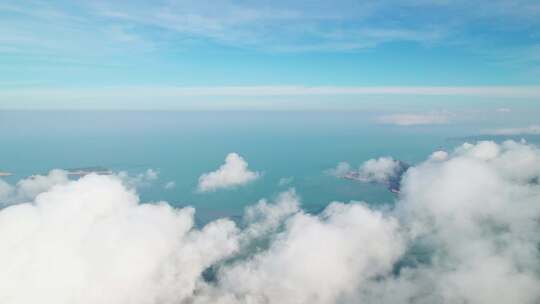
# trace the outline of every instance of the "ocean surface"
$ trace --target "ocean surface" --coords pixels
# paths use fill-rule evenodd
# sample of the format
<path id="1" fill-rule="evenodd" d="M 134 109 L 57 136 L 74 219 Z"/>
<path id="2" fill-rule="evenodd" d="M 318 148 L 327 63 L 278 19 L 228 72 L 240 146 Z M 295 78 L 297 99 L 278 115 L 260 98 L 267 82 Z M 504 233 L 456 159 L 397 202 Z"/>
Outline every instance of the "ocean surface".
<path id="1" fill-rule="evenodd" d="M 5 180 L 12 182 L 33 174 L 44 174 L 55 168 L 71 168 L 99 166 L 136 175 L 152 169 L 159 173 L 159 178 L 139 187 L 138 191 L 143 202 L 166 201 L 175 206 L 196 206 L 198 220 L 202 222 L 224 216 L 235 217 L 241 215 L 245 207 L 263 198 L 271 199 L 284 190 L 294 188 L 302 199 L 303 209 L 316 212 L 332 201 L 365 201 L 371 204 L 391 204 L 396 197 L 383 186 L 338 179 L 324 172 L 342 160 L 356 166 L 371 158 L 390 156 L 410 164 L 422 161 L 432 152 L 439 149 L 452 149 L 465 141 L 475 141 L 482 130 L 491 127 L 488 121 L 430 126 L 399 126 L 377 124 L 374 113 L 368 112 L 137 112 L 47 111 L 37 112 L 25 111 L 13 112 L 0 112 L 0 171 L 8 171 L 15 174 Z M 248 163 L 251 170 L 264 173 L 261 178 L 245 186 L 206 193 L 195 192 L 198 178 L 203 173 L 215 170 L 223 163 L 226 155 L 231 152 L 239 153 Z M 173 181 L 176 186 L 167 190 L 164 185 Z"/>

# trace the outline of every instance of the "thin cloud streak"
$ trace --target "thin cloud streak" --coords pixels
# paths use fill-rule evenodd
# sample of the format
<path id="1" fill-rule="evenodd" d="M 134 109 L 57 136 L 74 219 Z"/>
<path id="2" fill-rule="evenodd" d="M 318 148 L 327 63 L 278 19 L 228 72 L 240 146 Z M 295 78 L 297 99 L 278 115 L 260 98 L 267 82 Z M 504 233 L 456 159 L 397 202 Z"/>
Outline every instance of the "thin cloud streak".
<path id="1" fill-rule="evenodd" d="M 385 115 L 378 117 L 377 122 L 383 124 L 388 124 L 402 126 L 427 125 L 446 124 L 449 122 L 449 115 L 445 113 L 426 113 L 414 114 L 406 113 L 404 114 L 399 114 Z"/>
<path id="2" fill-rule="evenodd" d="M 502 128 L 498 129 L 488 130 L 484 132 L 487 135 L 500 135 L 504 136 L 519 135 L 540 135 L 540 124 L 535 124 L 537 125 L 530 125 L 526 127 L 510 128 Z"/>
<path id="3" fill-rule="evenodd" d="M 147 94 L 154 97 L 195 96 L 288 96 L 311 95 L 426 95 L 459 96 L 504 97 L 529 98 L 540 97 L 540 85 L 533 86 L 471 86 L 467 87 L 449 86 L 381 86 L 367 87 L 321 86 L 226 86 L 204 87 L 184 87 L 164 86 L 110 87 L 97 90 L 92 88 L 46 89 L 3 90 L 0 94 L 0 99 L 18 97 L 51 97 L 58 98 L 74 96 L 89 95 L 97 97 L 117 97 L 138 96 Z"/>

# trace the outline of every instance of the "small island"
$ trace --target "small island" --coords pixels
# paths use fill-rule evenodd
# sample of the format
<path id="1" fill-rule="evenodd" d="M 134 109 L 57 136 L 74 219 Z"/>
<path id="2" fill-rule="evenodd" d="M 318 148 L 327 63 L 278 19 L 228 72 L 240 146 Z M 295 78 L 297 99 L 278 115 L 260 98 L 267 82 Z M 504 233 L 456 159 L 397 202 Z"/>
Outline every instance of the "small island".
<path id="1" fill-rule="evenodd" d="M 5 177 L 13 175 L 12 173 L 8 172 L 0 171 L 0 177 Z"/>
<path id="2" fill-rule="evenodd" d="M 100 175 L 109 175 L 113 174 L 112 170 L 103 167 L 97 166 L 93 166 L 95 167 L 90 167 L 74 168 L 66 169 L 68 175 L 77 176 L 82 176 L 87 175 L 92 173 Z"/>
<path id="3" fill-rule="evenodd" d="M 361 175 L 359 171 L 352 170 L 339 177 L 345 179 L 363 182 L 377 183 L 385 185 L 389 191 L 396 194 L 400 194 L 401 179 L 404 174 L 408 169 L 410 165 L 402 161 L 398 160 L 398 165 L 396 170 L 393 175 L 389 176 L 383 181 L 376 182 L 374 181 L 366 181 Z"/>

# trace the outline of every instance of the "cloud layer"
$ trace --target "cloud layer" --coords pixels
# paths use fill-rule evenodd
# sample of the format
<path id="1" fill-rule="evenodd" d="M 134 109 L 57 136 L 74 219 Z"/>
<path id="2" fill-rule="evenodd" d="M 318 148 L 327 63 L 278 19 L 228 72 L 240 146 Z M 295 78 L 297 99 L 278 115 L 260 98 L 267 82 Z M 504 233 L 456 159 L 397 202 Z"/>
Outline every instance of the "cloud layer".
<path id="1" fill-rule="evenodd" d="M 345 108 L 366 109 L 360 105 L 344 105 L 340 102 L 334 105 L 336 99 L 344 101 L 353 100 L 360 96 L 382 96 L 398 106 L 405 95 L 414 98 L 429 97 L 444 104 L 452 97 L 481 99 L 493 101 L 493 98 L 506 98 L 510 101 L 532 99 L 537 100 L 540 96 L 540 85 L 522 86 L 383 86 L 321 86 L 287 85 L 276 86 L 266 85 L 240 86 L 204 86 L 194 87 L 158 85 L 125 86 L 106 86 L 98 90 L 86 87 L 54 88 L 46 88 L 30 87 L 22 89 L 18 88 L 5 88 L 0 91 L 0 99 L 6 101 L 0 104 L 0 109 L 12 110 L 31 109 L 85 109 L 89 110 L 102 109 L 126 109 L 126 105 L 118 100 L 132 100 L 129 109 L 158 109 L 162 110 L 183 109 L 197 110 L 220 109 L 292 109 L 341 109 Z M 400 113 L 379 116 L 379 123 L 406 125 L 446 123 L 449 119 L 447 115 L 439 113 Z M 326 101 L 323 105 L 314 102 L 314 98 Z M 76 104 L 70 103 L 75 97 L 80 101 Z M 282 103 L 287 100 L 286 107 Z M 218 99 L 220 105 L 215 105 Z"/>
<path id="2" fill-rule="evenodd" d="M 385 124 L 389 124 L 401 126 L 426 125 L 445 124 L 449 122 L 449 116 L 444 114 L 438 113 L 430 113 L 428 114 L 399 114 L 385 115 L 381 116 L 376 120 L 380 123 Z"/>
<path id="3" fill-rule="evenodd" d="M 235 187 L 244 185 L 255 180 L 261 176 L 261 173 L 248 170 L 248 164 L 241 156 L 236 153 L 231 153 L 226 156 L 224 164 L 219 167 L 216 171 L 206 173 L 200 176 L 197 188 L 198 192 L 204 192 L 215 191 L 219 189 Z"/>
<path id="4" fill-rule="evenodd" d="M 9 304 L 28 303 L 193 303 L 197 304 L 216 303 L 412 303 L 416 304 L 439 303 L 537 303 L 540 299 L 540 223 L 540 149 L 530 145 L 510 141 L 500 144 L 489 142 L 463 145 L 444 155 L 437 153 L 407 170 L 401 181 L 401 192 L 394 205 L 376 209 L 363 202 L 331 202 L 321 213 L 311 214 L 300 209 L 300 199 L 293 190 L 285 191 L 273 201 L 263 200 L 246 209 L 243 220 L 237 223 L 221 218 L 200 227 L 193 226 L 194 208 L 175 209 L 164 202 L 152 204 L 141 203 L 133 189 L 117 176 L 89 175 L 73 181 L 60 179 L 54 186 L 41 188 L 30 203 L 15 204 L 0 210 L 0 302 Z M 389 168 L 385 159 L 373 160 L 376 168 Z"/>
<path id="5" fill-rule="evenodd" d="M 58 186 L 37 196 L 33 203 L 16 205 L 0 211 L 0 266 L 3 270 L 0 279 L 1 288 L 0 303 L 172 303 L 192 294 L 199 276 L 205 268 L 232 252 L 238 247 L 233 236 L 236 232 L 235 224 L 227 220 L 221 220 L 211 223 L 201 230 L 193 230 L 193 208 L 175 210 L 165 203 L 140 205 L 135 193 L 127 189 L 118 177 L 90 175 L 73 182 Z"/>
<path id="6" fill-rule="evenodd" d="M 403 297 L 417 303 L 536 303 L 540 298 L 540 278 L 538 274 L 540 263 L 538 256 L 540 204 L 540 188 L 537 181 L 540 174 L 540 152 L 537 148 L 509 141 L 499 145 L 492 142 L 481 142 L 475 145 L 464 144 L 445 160 L 441 158 L 429 160 L 408 170 L 402 182 L 402 195 L 397 204 L 396 212 L 404 226 L 410 230 L 411 249 L 423 253 L 430 262 L 418 263 L 416 267 L 404 269 L 400 277 L 388 279 L 383 285 L 385 291 L 391 286 L 393 292 L 383 295 L 392 303 L 392 297 Z"/>
<path id="7" fill-rule="evenodd" d="M 14 185 L 9 184 L 0 179 L 0 207 L 3 205 L 7 205 L 17 203 L 32 201 L 38 194 L 50 190 L 54 185 L 66 184 L 69 180 L 67 171 L 56 169 L 51 171 L 46 175 L 33 175 L 20 180 Z"/>
<path id="8" fill-rule="evenodd" d="M 490 135 L 540 135 L 540 125 L 530 125 L 530 126 L 519 128 L 503 128 L 491 130 L 487 131 L 486 133 Z"/>

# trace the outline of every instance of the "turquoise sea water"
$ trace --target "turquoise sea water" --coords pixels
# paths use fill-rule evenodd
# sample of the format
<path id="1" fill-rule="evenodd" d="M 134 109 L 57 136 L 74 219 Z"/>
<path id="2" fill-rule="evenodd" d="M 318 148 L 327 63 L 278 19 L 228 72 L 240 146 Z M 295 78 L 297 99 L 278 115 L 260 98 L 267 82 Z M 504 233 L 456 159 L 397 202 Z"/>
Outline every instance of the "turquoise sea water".
<path id="1" fill-rule="evenodd" d="M 324 171 L 335 166 L 339 161 L 346 161 L 356 166 L 373 157 L 388 156 L 413 164 L 424 159 L 433 151 L 440 148 L 450 149 L 464 141 L 463 137 L 474 135 L 490 125 L 486 123 L 402 127 L 376 124 L 370 112 L 130 112 L 0 112 L 0 133 L 1 139 L 0 170 L 16 173 L 7 180 L 14 181 L 33 174 L 43 174 L 54 168 L 71 168 L 91 166 L 102 166 L 117 171 L 124 170 L 136 175 L 151 167 L 159 172 L 159 179 L 147 186 L 138 189 L 143 201 L 165 200 L 176 206 L 196 206 L 198 219 L 204 222 L 217 217 L 240 215 L 244 207 L 262 198 L 270 198 L 293 186 L 302 199 L 305 210 L 318 210 L 332 201 L 364 200 L 372 204 L 392 203 L 394 197 L 382 185 L 362 184 L 329 176 Z M 247 186 L 208 193 L 197 193 L 195 189 L 200 174 L 218 169 L 229 152 L 237 152 L 248 161 L 250 169 L 263 172 L 263 177 Z M 173 180 L 177 187 L 164 190 L 164 184 Z M 281 178 L 291 178 L 288 185 L 278 185 Z"/>

